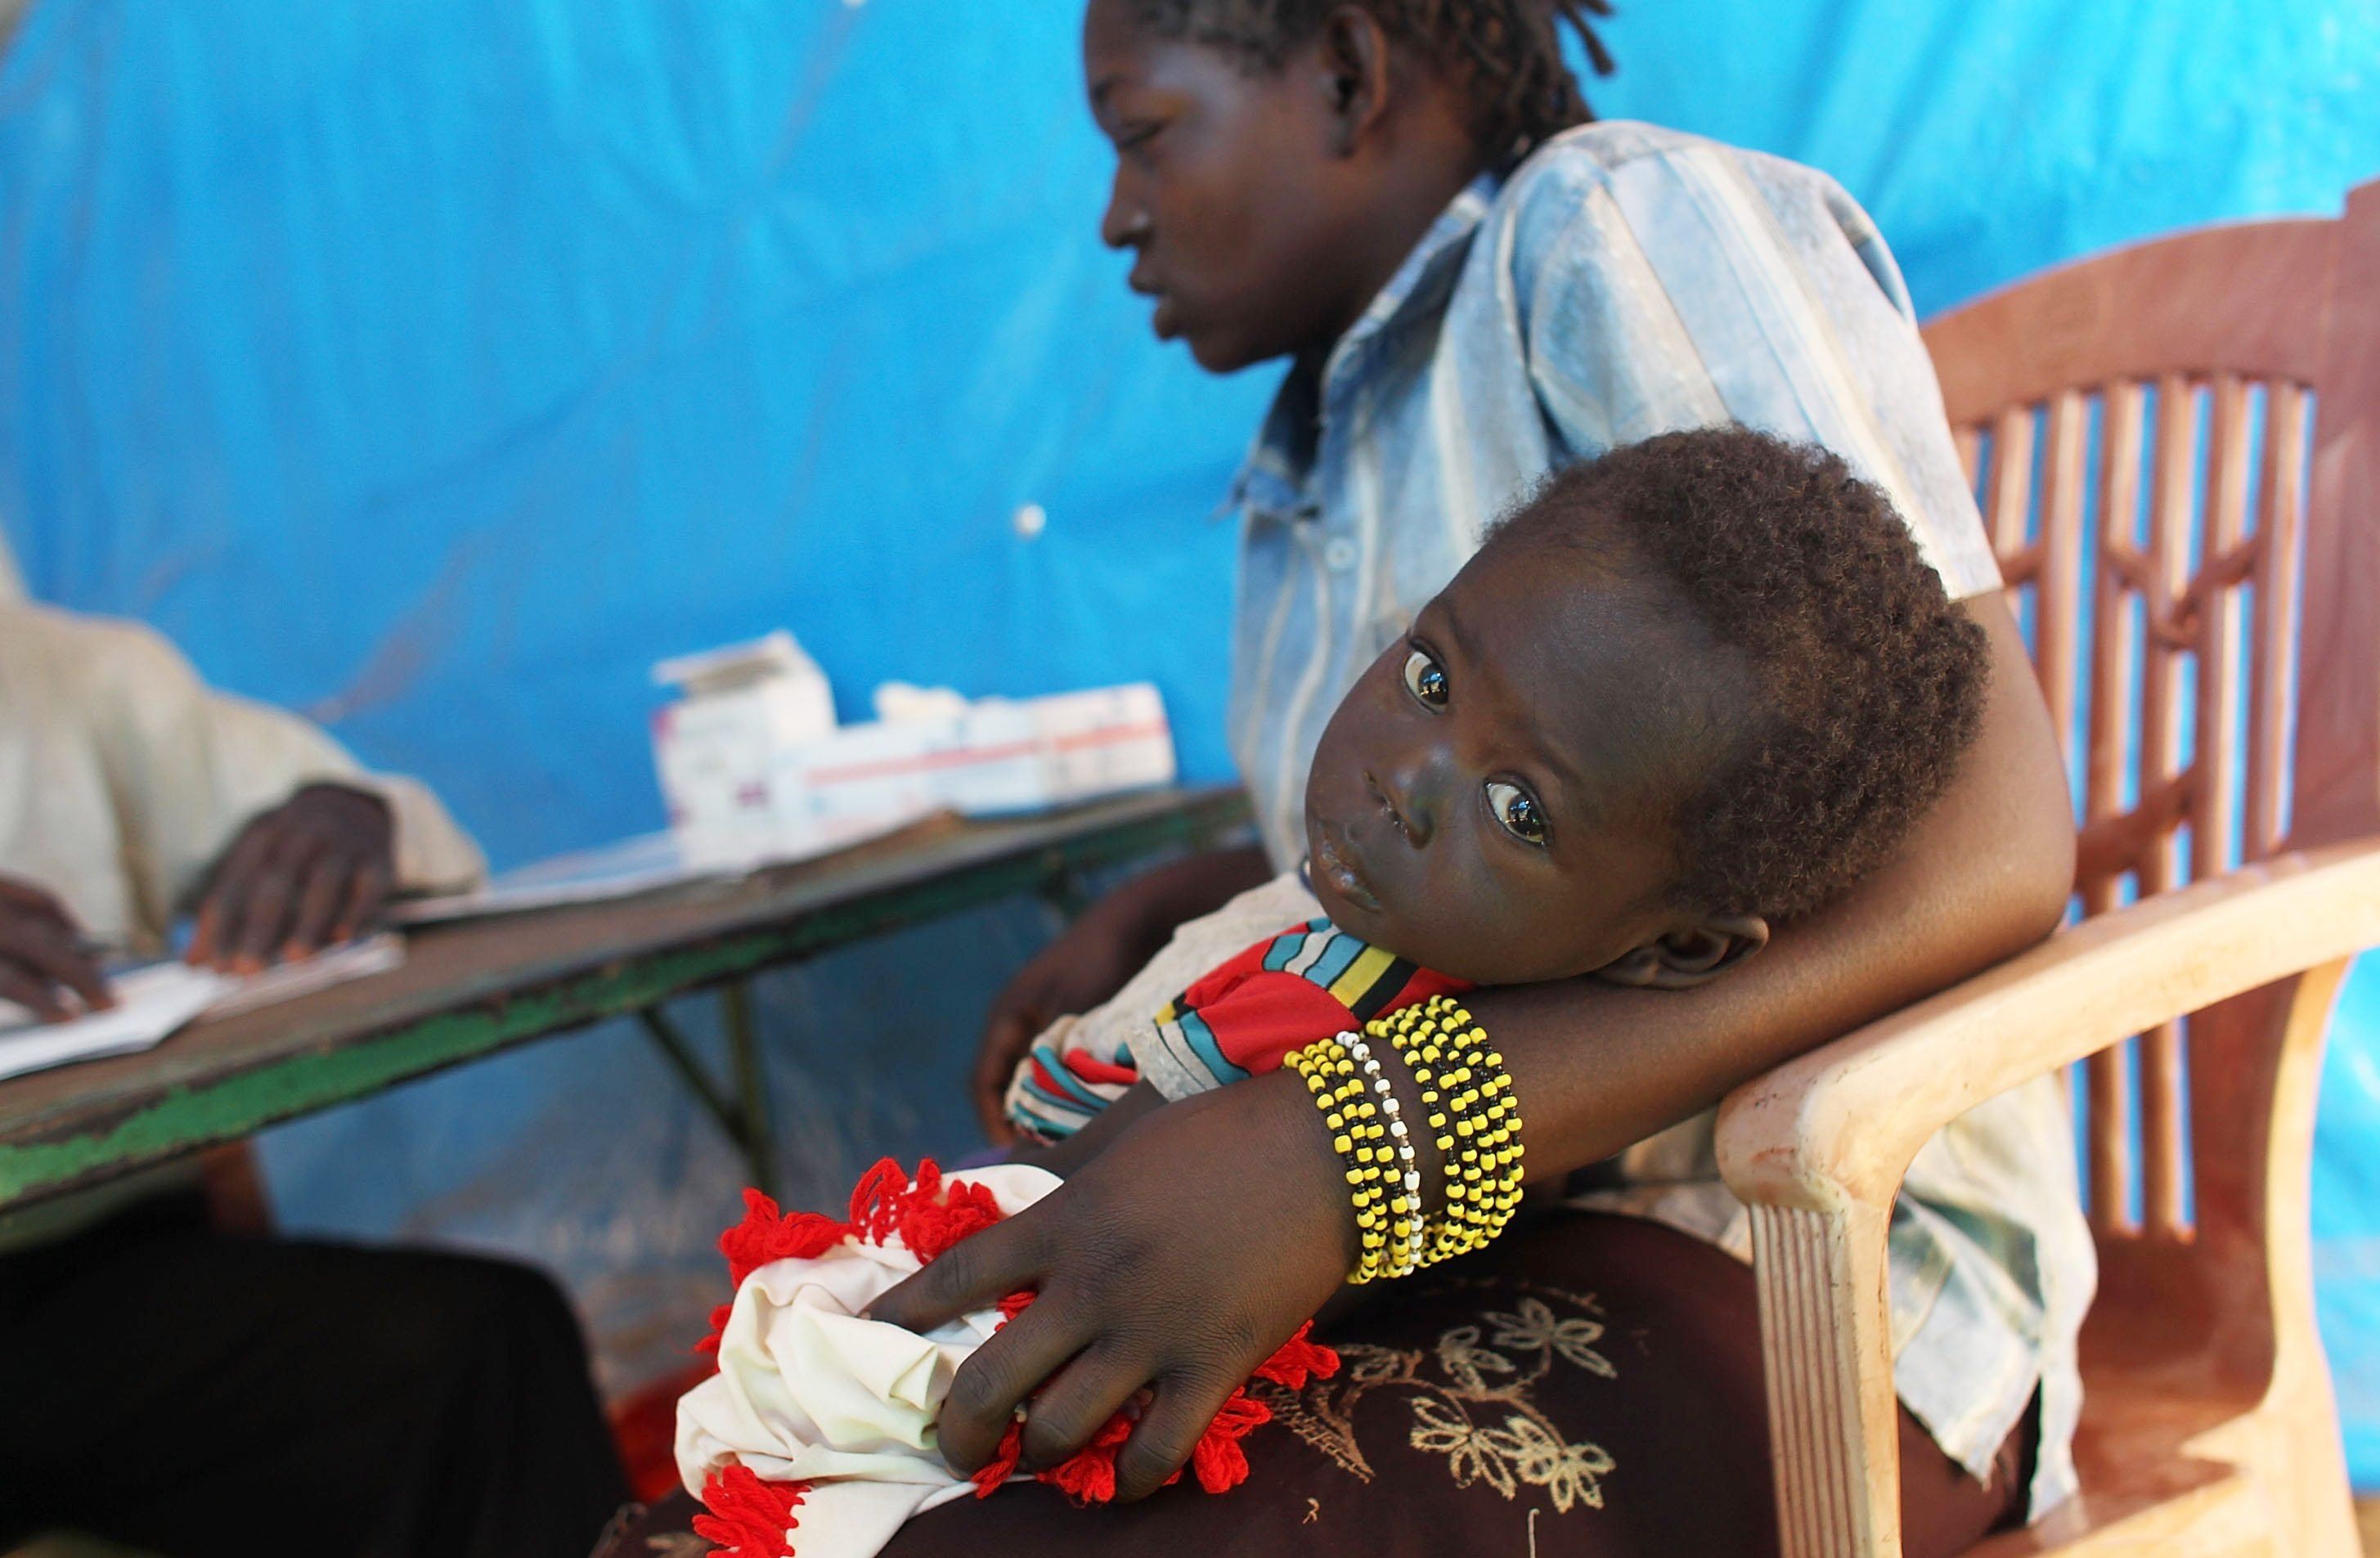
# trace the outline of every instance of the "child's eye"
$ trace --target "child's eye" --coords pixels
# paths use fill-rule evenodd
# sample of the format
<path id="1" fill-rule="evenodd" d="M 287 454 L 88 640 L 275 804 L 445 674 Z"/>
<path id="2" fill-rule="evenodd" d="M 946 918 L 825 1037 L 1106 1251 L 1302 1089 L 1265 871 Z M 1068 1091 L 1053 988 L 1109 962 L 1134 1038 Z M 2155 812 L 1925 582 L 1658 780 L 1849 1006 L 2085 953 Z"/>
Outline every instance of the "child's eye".
<path id="1" fill-rule="evenodd" d="M 1421 702 L 1431 708 L 1442 708 L 1448 698 L 1447 678 L 1443 670 L 1427 651 L 1415 649 L 1410 651 L 1404 664 L 1402 674 L 1407 689 Z"/>
<path id="2" fill-rule="evenodd" d="M 1546 836 L 1545 822 L 1536 800 L 1520 786 L 1504 781 L 1489 781 L 1485 787 L 1488 803 L 1498 821 L 1513 836 L 1527 844 L 1543 846 Z"/>

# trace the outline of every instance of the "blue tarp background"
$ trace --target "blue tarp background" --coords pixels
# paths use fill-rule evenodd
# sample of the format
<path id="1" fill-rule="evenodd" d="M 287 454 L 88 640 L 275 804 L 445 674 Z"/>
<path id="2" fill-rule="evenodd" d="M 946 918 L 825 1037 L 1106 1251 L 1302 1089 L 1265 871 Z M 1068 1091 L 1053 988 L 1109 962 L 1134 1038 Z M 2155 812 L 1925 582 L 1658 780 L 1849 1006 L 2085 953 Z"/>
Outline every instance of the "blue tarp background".
<path id="1" fill-rule="evenodd" d="M 1166 689 L 1192 776 L 1220 778 L 1232 533 L 1208 517 L 1276 374 L 1213 381 L 1155 342 L 1095 232 L 1110 165 L 1078 98 L 1074 5 L 910 0 L 35 0 L 0 68 L 0 521 L 35 595 L 156 623 L 221 684 L 313 712 L 370 761 L 432 780 L 503 865 L 656 825 L 644 669 L 658 656 L 791 626 L 856 710 L 887 676 L 1017 694 L 1148 676 Z M 2169 228 L 2232 217 L 2333 211 L 2349 184 L 2380 174 L 2380 16 L 2363 0 L 1957 4 L 1957 0 L 1633 0 L 1608 33 L 1622 74 L 1591 92 L 1601 112 L 1673 123 L 1827 166 L 1876 213 L 1928 312 L 2057 261 Z M 265 1148 L 285 1223 L 370 1236 L 431 1236 L 512 1250 L 563 1271 L 589 1312 L 615 1386 L 669 1366 L 720 1282 L 708 1243 L 732 1211 L 736 1164 L 628 1033 L 616 1029 L 551 1043 L 274 1133 Z M 903 936 L 765 983 L 790 1179 L 829 1194 L 875 1151 L 957 1149 L 973 1136 L 956 1084 L 983 1001 L 1052 926 L 1021 903 Z M 2350 988 L 2327 1076 L 2315 1201 L 2325 1313 L 2358 1474 L 2380 1482 L 2380 984 L 2368 968 Z M 1028 502 L 1050 519 L 1037 539 L 1012 524 Z"/>

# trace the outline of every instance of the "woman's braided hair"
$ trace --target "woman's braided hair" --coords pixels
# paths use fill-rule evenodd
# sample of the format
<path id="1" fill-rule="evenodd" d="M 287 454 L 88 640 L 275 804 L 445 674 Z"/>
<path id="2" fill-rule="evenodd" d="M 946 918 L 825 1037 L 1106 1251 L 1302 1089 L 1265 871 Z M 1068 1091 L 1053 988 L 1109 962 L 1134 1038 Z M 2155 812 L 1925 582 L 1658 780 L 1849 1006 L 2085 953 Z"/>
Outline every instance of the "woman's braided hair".
<path id="1" fill-rule="evenodd" d="M 1560 47 L 1559 28 L 1566 24 L 1577 36 L 1596 75 L 1609 76 L 1615 65 L 1588 18 L 1611 16 L 1611 0 L 1355 0 L 1390 39 L 1451 69 L 1469 101 L 1473 131 L 1481 148 L 1492 155 L 1521 152 L 1593 116 Z M 1279 68 L 1292 49 L 1312 38 L 1340 0 L 1136 0 L 1138 18 L 1160 32 L 1232 49 L 1265 69 Z"/>

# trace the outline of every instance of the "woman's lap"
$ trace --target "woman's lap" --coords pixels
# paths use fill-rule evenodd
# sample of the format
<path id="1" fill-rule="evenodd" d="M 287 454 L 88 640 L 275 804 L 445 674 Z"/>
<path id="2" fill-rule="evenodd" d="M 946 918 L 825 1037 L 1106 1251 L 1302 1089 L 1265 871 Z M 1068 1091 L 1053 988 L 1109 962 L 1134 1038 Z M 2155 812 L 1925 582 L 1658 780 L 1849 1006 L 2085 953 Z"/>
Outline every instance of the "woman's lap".
<path id="1" fill-rule="evenodd" d="M 1265 1397 L 1276 1417 L 1245 1442 L 1253 1473 L 1244 1486 L 1213 1498 L 1181 1484 L 1136 1505 L 1076 1509 L 1052 1489 L 1026 1483 L 946 1505 L 912 1521 L 885 1551 L 887 1558 L 981 1558 L 982 1553 L 1038 1550 L 1139 1558 L 1295 1549 L 1302 1553 L 1398 1553 L 1759 1554 L 1776 1551 L 1755 1289 L 1749 1270 L 1719 1251 L 1662 1226 L 1622 1217 L 1565 1211 L 1512 1233 L 1495 1248 L 1403 1287 L 1339 1323 L 1330 1339 L 1343 1356 L 1338 1377 Z M 2022 1502 L 2021 1475 L 2004 1476 L 1987 1490 L 1962 1473 L 1903 1415 L 1905 1550 L 1914 1558 L 1962 1552 Z"/>

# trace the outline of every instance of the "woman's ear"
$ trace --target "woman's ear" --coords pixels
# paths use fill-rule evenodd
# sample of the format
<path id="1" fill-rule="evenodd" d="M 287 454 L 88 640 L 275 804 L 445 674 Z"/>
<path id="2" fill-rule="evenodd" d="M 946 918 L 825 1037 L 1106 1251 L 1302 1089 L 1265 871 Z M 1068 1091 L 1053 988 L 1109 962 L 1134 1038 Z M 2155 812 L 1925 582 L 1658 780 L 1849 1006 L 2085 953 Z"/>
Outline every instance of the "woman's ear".
<path id="1" fill-rule="evenodd" d="M 1360 5 L 1342 4 L 1334 6 L 1322 24 L 1316 44 L 1321 88 L 1328 95 L 1327 108 L 1334 121 L 1332 150 L 1340 156 L 1351 155 L 1384 113 L 1389 95 L 1390 45 L 1378 19 Z"/>
<path id="2" fill-rule="evenodd" d="M 1685 930 L 1672 931 L 1640 945 L 1597 972 L 1597 977 L 1610 983 L 1637 988 L 1670 990 L 1690 990 L 1744 961 L 1767 944 L 1771 931 L 1766 920 L 1758 916 L 1712 916 Z"/>

